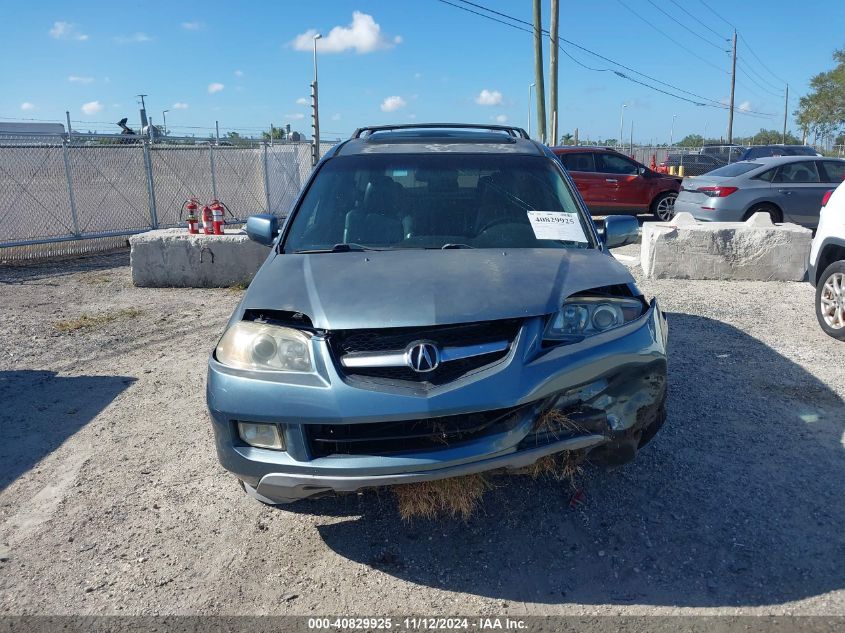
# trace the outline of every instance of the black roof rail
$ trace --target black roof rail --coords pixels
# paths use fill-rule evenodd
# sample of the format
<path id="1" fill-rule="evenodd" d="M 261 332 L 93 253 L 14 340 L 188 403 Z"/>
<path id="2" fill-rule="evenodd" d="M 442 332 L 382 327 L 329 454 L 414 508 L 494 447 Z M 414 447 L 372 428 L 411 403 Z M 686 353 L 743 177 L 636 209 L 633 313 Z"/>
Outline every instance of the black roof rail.
<path id="1" fill-rule="evenodd" d="M 506 132 L 513 137 L 520 137 L 524 139 L 530 138 L 526 131 L 520 127 L 501 125 L 473 124 L 439 123 L 423 123 L 419 124 L 401 124 L 363 127 L 356 129 L 350 138 L 356 139 L 375 132 L 412 129 L 476 129 L 492 131 L 502 131 Z"/>

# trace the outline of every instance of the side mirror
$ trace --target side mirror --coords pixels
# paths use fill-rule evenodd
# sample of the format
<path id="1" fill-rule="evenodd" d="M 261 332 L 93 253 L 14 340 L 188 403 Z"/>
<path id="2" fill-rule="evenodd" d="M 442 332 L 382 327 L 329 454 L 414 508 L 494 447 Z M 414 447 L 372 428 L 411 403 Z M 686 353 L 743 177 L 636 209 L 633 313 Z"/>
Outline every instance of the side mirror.
<path id="1" fill-rule="evenodd" d="M 632 216 L 610 215 L 605 218 L 604 222 L 603 241 L 606 247 L 611 248 L 618 247 L 637 242 L 639 238 L 639 223 L 637 219 Z"/>
<path id="2" fill-rule="evenodd" d="M 258 214 L 248 217 L 246 225 L 246 232 L 250 239 L 266 246 L 272 246 L 273 243 L 279 232 L 278 220 L 276 216 L 269 214 Z"/>

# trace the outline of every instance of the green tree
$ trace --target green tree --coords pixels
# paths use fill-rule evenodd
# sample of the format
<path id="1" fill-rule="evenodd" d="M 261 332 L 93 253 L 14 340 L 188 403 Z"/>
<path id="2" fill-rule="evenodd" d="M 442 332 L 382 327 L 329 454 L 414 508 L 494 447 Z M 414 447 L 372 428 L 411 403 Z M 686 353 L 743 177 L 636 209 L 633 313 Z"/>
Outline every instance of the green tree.
<path id="1" fill-rule="evenodd" d="M 763 145 L 780 144 L 782 143 L 796 145 L 802 144 L 802 140 L 796 136 L 791 131 L 787 133 L 784 140 L 782 130 L 768 130 L 760 128 L 759 132 L 744 138 L 736 138 L 735 140 L 738 144 L 749 145 Z"/>
<path id="2" fill-rule="evenodd" d="M 810 81 L 810 93 L 800 98 L 798 108 L 794 113 L 797 122 L 801 129 L 806 132 L 825 137 L 840 131 L 845 125 L 845 49 L 833 52 L 833 59 L 836 64 L 833 69 L 816 75 Z"/>
<path id="3" fill-rule="evenodd" d="M 699 147 L 704 145 L 705 141 L 704 137 L 700 135 L 696 134 L 691 134 L 683 138 L 678 144 L 678 146 L 685 147 Z"/>
<path id="4" fill-rule="evenodd" d="M 270 140 L 272 133 L 272 138 L 275 140 L 281 140 L 285 138 L 285 127 L 277 127 L 271 124 L 271 132 L 262 132 L 262 140 Z"/>

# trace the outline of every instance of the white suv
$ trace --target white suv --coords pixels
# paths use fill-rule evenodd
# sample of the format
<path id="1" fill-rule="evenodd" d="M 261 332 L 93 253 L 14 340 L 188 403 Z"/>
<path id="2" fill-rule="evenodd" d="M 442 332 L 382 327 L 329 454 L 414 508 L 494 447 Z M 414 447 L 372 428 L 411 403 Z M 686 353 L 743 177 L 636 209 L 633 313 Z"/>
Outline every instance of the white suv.
<path id="1" fill-rule="evenodd" d="M 834 190 L 827 192 L 823 198 L 818 227 L 812 246 L 810 257 L 809 280 L 816 288 L 816 313 L 821 328 L 829 335 L 840 340 L 845 340 L 845 182 Z"/>

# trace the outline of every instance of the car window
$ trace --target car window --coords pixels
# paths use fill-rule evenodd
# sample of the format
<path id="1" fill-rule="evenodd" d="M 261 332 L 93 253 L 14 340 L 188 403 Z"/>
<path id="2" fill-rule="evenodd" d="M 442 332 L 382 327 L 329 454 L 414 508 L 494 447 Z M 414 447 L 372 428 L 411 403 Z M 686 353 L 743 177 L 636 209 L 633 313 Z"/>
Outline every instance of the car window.
<path id="1" fill-rule="evenodd" d="M 777 168 L 774 168 L 767 170 L 758 175 L 754 177 L 754 179 L 761 180 L 768 182 L 772 182 L 777 171 Z"/>
<path id="2" fill-rule="evenodd" d="M 597 172 L 622 175 L 634 175 L 639 173 L 638 165 L 632 161 L 624 157 L 611 154 L 598 154 L 596 162 Z"/>
<path id="3" fill-rule="evenodd" d="M 826 176 L 823 182 L 836 183 L 842 183 L 845 179 L 845 161 L 822 161 L 822 166 Z"/>
<path id="4" fill-rule="evenodd" d="M 816 164 L 816 161 L 802 161 L 798 162 L 788 163 L 781 166 L 775 180 L 781 183 L 814 183 L 821 182 Z"/>
<path id="5" fill-rule="evenodd" d="M 567 170 L 581 172 L 596 172 L 594 154 L 585 152 L 586 153 L 567 153 L 559 156 L 562 163 Z"/>
<path id="6" fill-rule="evenodd" d="M 735 177 L 764 166 L 764 163 L 760 163 L 747 161 L 743 161 L 726 165 L 709 172 L 708 176 Z"/>
<path id="7" fill-rule="evenodd" d="M 328 250 L 340 243 L 380 249 L 441 248 L 449 243 L 458 247 L 489 248 L 588 248 L 594 245 L 589 222 L 557 165 L 546 157 L 524 155 L 432 153 L 428 154 L 367 154 L 335 157 L 326 161 L 316 174 L 302 201 L 292 215 L 282 248 L 284 252 Z M 573 238 L 540 239 L 538 222 L 553 221 L 567 226 L 553 225 Z M 552 212 L 552 219 L 538 220 L 534 211 Z"/>

